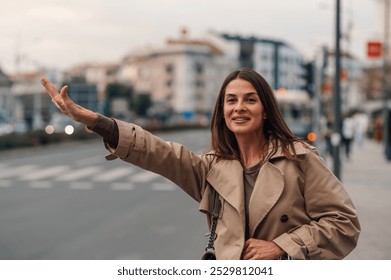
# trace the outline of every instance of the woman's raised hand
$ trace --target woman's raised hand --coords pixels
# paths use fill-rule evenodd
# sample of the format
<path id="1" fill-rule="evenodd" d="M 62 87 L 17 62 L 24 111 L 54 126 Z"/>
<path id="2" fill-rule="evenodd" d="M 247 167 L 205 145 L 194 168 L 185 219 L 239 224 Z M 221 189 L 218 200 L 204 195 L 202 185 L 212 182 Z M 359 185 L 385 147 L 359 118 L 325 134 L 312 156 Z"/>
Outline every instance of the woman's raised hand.
<path id="1" fill-rule="evenodd" d="M 77 104 L 71 100 L 67 93 L 68 89 L 68 86 L 63 86 L 59 93 L 52 83 L 49 82 L 46 78 L 42 78 L 41 81 L 42 85 L 45 87 L 46 91 L 51 98 L 51 100 L 57 108 L 66 115 L 75 121 L 80 122 L 84 124 L 88 127 L 92 127 L 96 122 L 98 117 L 97 113 L 96 113 Z"/>

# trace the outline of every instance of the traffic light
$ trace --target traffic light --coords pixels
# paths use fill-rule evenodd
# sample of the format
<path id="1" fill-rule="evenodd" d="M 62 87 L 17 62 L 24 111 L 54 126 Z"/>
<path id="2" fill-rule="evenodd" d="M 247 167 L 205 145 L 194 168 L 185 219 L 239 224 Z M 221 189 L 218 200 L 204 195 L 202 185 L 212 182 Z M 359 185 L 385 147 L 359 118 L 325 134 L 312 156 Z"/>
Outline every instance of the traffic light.
<path id="1" fill-rule="evenodd" d="M 303 89 L 307 91 L 312 98 L 314 96 L 315 84 L 315 76 L 314 72 L 315 68 L 314 62 L 308 62 L 303 65 L 303 78 L 304 82 Z"/>

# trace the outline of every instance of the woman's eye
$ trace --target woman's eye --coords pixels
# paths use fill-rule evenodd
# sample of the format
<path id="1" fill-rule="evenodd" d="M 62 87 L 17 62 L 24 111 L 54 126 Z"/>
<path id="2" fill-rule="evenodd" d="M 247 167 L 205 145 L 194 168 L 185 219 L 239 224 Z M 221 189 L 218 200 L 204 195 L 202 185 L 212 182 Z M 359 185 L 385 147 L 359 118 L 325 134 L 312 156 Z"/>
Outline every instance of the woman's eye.
<path id="1" fill-rule="evenodd" d="M 250 103 L 255 103 L 256 101 L 256 99 L 254 98 L 249 98 L 246 100 Z"/>
<path id="2" fill-rule="evenodd" d="M 228 103 L 232 103 L 235 102 L 235 99 L 233 98 L 229 98 L 225 101 Z"/>

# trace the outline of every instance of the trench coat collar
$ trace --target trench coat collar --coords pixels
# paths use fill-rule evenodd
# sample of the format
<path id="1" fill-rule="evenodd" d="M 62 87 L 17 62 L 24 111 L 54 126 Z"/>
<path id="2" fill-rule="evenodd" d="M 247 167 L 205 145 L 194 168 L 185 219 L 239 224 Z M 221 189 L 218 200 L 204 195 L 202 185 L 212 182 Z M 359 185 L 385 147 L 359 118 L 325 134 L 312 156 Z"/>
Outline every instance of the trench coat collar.
<path id="1" fill-rule="evenodd" d="M 274 165 L 270 161 L 281 157 L 285 157 L 279 145 L 277 150 L 261 168 L 258 175 L 249 204 L 249 226 L 250 234 L 253 235 L 257 227 L 273 207 L 280 197 L 283 191 L 285 185 L 283 172 Z M 207 176 L 208 181 L 219 194 L 223 198 L 235 208 L 243 220 L 245 212 L 244 203 L 244 187 L 243 168 L 240 162 L 236 160 L 220 160 L 212 167 Z M 294 145 L 297 156 L 308 153 L 308 150 L 303 144 L 297 143 Z M 271 147 L 268 148 L 271 152 Z"/>
<path id="2" fill-rule="evenodd" d="M 243 172 L 243 168 L 240 162 L 236 160 L 222 160 L 218 161 L 208 173 L 207 180 L 213 187 L 221 197 L 233 206 L 240 214 L 244 214 L 244 205 L 243 203 L 244 199 Z"/>
<path id="3" fill-rule="evenodd" d="M 249 232 L 252 235 L 257 227 L 279 199 L 284 188 L 284 178 L 282 172 L 272 164 L 267 161 L 261 168 L 252 193 L 249 204 Z M 208 174 L 207 179 L 208 181 L 223 199 L 234 207 L 244 223 L 245 219 L 244 192 L 244 187 L 243 168 L 239 161 L 226 160 L 222 160 L 215 165 Z"/>
<path id="4" fill-rule="evenodd" d="M 283 158 L 287 157 L 283 153 L 280 144 L 277 150 L 261 168 L 258 175 L 249 203 L 249 232 L 250 236 L 254 235 L 255 231 L 267 214 L 273 207 L 276 204 L 282 193 L 285 185 L 284 175 L 282 171 L 273 164 L 272 165 L 271 160 L 279 158 Z M 302 155 L 308 153 L 309 145 L 296 142 L 294 145 L 296 155 Z M 270 153 L 272 149 L 270 145 L 269 149 Z M 291 147 L 289 152 L 293 153 Z M 306 149 L 304 145 L 308 147 Z"/>
<path id="5" fill-rule="evenodd" d="M 294 144 L 294 148 L 296 153 L 296 155 L 302 155 L 308 153 L 308 149 L 315 149 L 314 147 L 308 144 L 303 142 L 304 143 L 299 142 L 295 142 Z M 281 157 L 286 157 L 283 153 L 280 142 L 278 145 L 276 152 L 270 156 L 269 160 Z M 272 144 L 269 144 L 269 154 L 271 153 L 273 149 Z M 291 147 L 289 147 L 289 152 L 293 154 L 293 151 Z"/>
<path id="6" fill-rule="evenodd" d="M 249 233 L 252 237 L 255 231 L 258 226 L 273 207 L 276 203 L 280 197 L 283 191 L 285 185 L 283 172 L 275 166 L 269 162 L 267 162 L 261 167 L 251 195 L 249 203 Z"/>

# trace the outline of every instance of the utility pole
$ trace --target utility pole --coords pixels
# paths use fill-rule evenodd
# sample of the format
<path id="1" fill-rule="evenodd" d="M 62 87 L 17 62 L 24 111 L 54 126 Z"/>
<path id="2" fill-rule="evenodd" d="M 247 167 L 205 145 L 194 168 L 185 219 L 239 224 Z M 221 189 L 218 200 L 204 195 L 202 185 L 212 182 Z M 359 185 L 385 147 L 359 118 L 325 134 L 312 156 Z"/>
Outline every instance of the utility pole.
<path id="1" fill-rule="evenodd" d="M 388 80 L 389 74 L 389 18 L 390 0 L 384 0 L 384 12 L 385 10 L 384 19 L 384 32 L 383 55 L 383 104 L 384 128 L 384 132 L 385 156 L 387 160 L 391 161 L 391 122 L 391 105 L 389 99 L 389 84 Z"/>
<path id="2" fill-rule="evenodd" d="M 341 172 L 340 151 L 341 137 L 342 125 L 341 110 L 340 75 L 341 66 L 340 55 L 340 39 L 341 35 L 340 18 L 340 10 L 341 6 L 340 4 L 340 0 L 336 0 L 336 13 L 335 46 L 335 74 L 334 83 L 333 100 L 334 118 L 335 116 L 333 133 L 331 141 L 333 146 L 333 171 L 336 177 L 341 180 Z"/>

